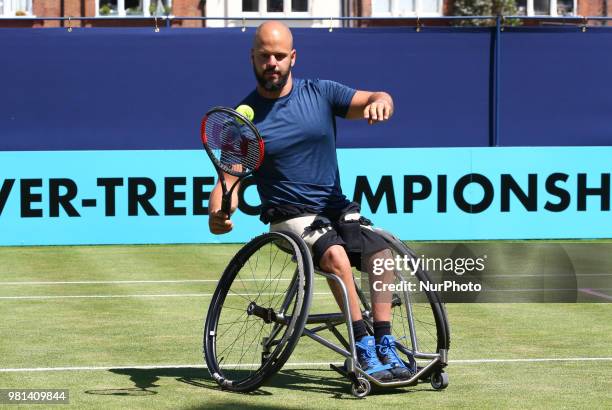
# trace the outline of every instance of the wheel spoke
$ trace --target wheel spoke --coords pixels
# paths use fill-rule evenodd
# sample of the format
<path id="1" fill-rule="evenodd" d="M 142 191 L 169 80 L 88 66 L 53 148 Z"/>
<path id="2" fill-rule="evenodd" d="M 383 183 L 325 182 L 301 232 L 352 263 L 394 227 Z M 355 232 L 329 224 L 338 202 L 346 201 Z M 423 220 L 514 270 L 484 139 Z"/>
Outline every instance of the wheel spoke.
<path id="1" fill-rule="evenodd" d="M 297 243 L 299 239 L 284 233 L 269 233 L 256 238 L 244 246 L 232 260 L 235 265 L 228 265 L 225 278 L 221 280 L 216 292 L 221 292 L 222 307 L 211 305 L 205 328 L 210 329 L 210 320 L 214 320 L 215 332 L 204 338 L 206 359 L 208 364 L 220 370 L 222 377 L 232 382 L 227 389 L 239 391 L 252 390 L 260 385 L 265 376 L 261 369 L 268 359 L 281 364 L 288 359 L 289 353 L 297 343 L 308 312 L 299 308 L 301 304 L 309 301 L 302 294 L 311 295 L 312 272 L 308 272 L 308 280 L 305 279 L 304 267 L 311 265 L 295 260 L 296 255 L 301 255 L 301 246 Z M 266 323 L 261 317 L 247 311 L 249 305 L 254 302 L 260 308 L 278 310 L 285 301 L 292 304 L 287 310 L 292 319 L 287 323 Z M 279 282 L 300 283 L 299 292 L 289 292 L 292 288 Z M 266 349 L 270 353 L 263 356 L 264 336 L 268 341 Z M 274 372 L 277 366 L 269 367 L 263 372 Z M 295 316 L 290 312 L 301 312 Z"/>

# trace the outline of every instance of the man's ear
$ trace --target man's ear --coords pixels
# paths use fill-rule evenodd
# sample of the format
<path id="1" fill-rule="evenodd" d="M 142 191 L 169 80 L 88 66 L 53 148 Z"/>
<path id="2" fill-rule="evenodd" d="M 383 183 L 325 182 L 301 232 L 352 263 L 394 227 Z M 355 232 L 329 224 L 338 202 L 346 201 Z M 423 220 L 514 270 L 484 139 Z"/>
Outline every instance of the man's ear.
<path id="1" fill-rule="evenodd" d="M 291 66 L 292 68 L 295 64 L 297 54 L 295 49 L 294 48 L 291 52 Z"/>

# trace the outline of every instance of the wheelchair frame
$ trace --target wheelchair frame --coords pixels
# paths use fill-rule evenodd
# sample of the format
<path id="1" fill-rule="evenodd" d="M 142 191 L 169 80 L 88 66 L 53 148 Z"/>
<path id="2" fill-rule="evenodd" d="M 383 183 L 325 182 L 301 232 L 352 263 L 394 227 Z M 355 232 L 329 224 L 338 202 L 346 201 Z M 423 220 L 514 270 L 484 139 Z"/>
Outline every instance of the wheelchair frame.
<path id="1" fill-rule="evenodd" d="M 414 386 L 420 381 L 429 380 L 433 388 L 437 390 L 446 388 L 448 384 L 448 375 L 443 371 L 448 362 L 448 350 L 450 343 L 450 331 L 444 306 L 436 292 L 428 292 L 428 298 L 432 309 L 439 309 L 437 315 L 434 310 L 437 334 L 437 351 L 433 353 L 420 352 L 416 331 L 410 292 L 401 291 L 402 300 L 398 301 L 406 306 L 411 348 L 397 341 L 395 347 L 411 360 L 405 364 L 417 370 L 409 379 L 403 380 L 380 381 L 369 375 L 359 367 L 352 325 L 352 320 L 346 287 L 338 276 L 318 269 L 313 269 L 314 273 L 334 282 L 342 289 L 343 312 L 333 313 L 313 314 L 309 312 L 300 335 L 297 339 L 306 336 L 346 358 L 342 368 L 331 364 L 331 368 L 351 380 L 351 393 L 357 397 L 364 397 L 370 393 L 372 384 L 381 387 L 391 387 Z M 294 274 L 281 308 L 276 312 L 271 308 L 265 308 L 252 301 L 246 308 L 247 315 L 258 317 L 268 324 L 274 323 L 274 329 L 269 336 L 262 339 L 262 362 L 263 364 L 278 341 L 274 341 L 282 325 L 286 326 L 292 321 L 292 317 L 285 314 L 298 287 L 297 274 Z M 414 253 L 402 242 L 389 233 L 381 229 L 374 228 L 396 252 L 407 254 L 415 259 Z M 363 291 L 356 282 L 357 293 L 363 308 L 362 313 L 369 331 L 374 333 L 370 323 L 372 316 L 372 310 Z M 322 337 L 319 332 L 329 330 L 341 344 L 340 346 Z M 303 239 L 291 234 L 294 239 L 301 241 L 300 245 L 304 253 L 301 257 L 312 259 Z M 222 387 L 229 387 L 217 373 L 211 370 L 211 374 Z M 347 327 L 348 341 L 336 327 L 344 323 Z M 415 359 L 425 359 L 429 361 L 424 367 L 417 366 Z M 206 344 L 209 339 L 205 332 L 205 355 L 208 350 Z M 404 277 L 395 270 L 395 276 L 403 281 Z M 430 280 L 426 273 L 422 273 L 426 280 Z M 279 371 L 283 363 L 273 371 Z M 308 329 L 307 325 L 318 325 Z M 207 317 L 207 330 L 209 322 Z"/>

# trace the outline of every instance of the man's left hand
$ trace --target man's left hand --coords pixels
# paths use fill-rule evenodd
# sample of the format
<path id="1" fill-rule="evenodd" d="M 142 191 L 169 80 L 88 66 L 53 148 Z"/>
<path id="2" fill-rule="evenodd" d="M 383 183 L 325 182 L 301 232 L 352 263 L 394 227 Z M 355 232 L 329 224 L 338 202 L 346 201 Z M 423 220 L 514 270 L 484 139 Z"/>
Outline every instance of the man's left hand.
<path id="1" fill-rule="evenodd" d="M 367 105 L 364 110 L 364 119 L 367 119 L 370 125 L 387 120 L 391 117 L 393 112 L 393 108 L 390 102 L 384 99 L 379 99 Z"/>

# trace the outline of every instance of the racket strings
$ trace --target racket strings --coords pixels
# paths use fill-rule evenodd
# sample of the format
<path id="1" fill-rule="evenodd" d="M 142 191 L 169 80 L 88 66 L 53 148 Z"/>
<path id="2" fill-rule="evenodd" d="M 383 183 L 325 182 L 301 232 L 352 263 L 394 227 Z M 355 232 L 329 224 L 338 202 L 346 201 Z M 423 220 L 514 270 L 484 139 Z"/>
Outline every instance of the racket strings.
<path id="1" fill-rule="evenodd" d="M 249 173 L 256 169 L 259 164 L 261 156 L 261 148 L 259 139 L 253 130 L 240 119 L 225 112 L 213 112 L 208 116 L 204 132 L 205 132 L 208 146 L 219 162 L 224 171 L 234 173 Z"/>

